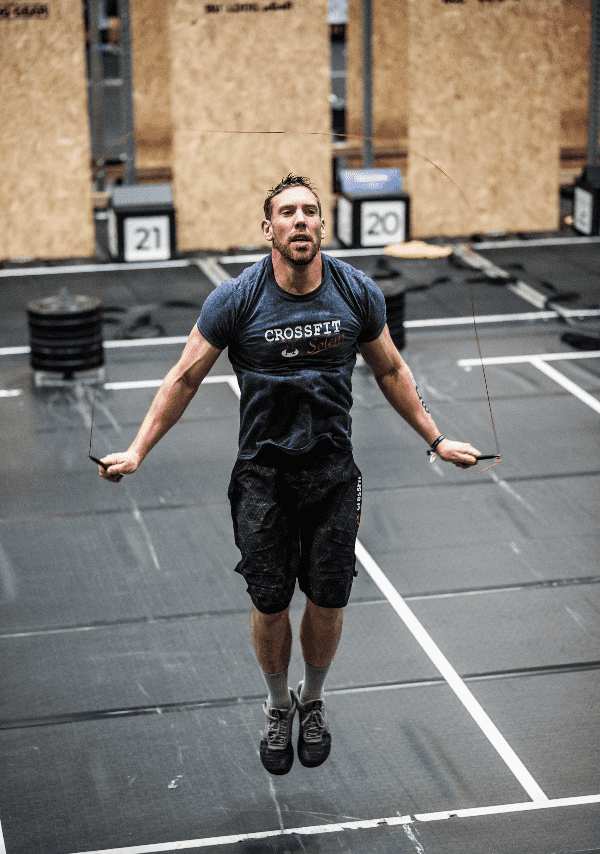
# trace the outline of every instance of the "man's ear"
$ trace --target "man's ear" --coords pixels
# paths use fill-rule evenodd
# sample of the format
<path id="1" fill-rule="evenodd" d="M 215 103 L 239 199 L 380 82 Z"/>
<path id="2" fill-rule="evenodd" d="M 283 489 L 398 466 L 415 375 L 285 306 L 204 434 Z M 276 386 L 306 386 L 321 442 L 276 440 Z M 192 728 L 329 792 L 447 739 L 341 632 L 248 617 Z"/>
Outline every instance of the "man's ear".
<path id="1" fill-rule="evenodd" d="M 263 235 L 266 240 L 271 241 L 273 238 L 272 224 L 270 220 L 264 219 L 261 224 L 261 227 Z"/>

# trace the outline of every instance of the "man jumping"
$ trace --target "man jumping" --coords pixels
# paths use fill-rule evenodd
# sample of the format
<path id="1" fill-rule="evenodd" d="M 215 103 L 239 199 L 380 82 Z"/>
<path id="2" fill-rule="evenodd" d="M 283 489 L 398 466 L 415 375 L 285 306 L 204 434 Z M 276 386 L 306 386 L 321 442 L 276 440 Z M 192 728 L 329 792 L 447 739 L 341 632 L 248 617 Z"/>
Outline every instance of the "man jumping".
<path id="1" fill-rule="evenodd" d="M 288 175 L 270 192 L 264 204 L 263 237 L 272 244 L 272 253 L 234 279 L 222 283 L 208 298 L 178 362 L 167 375 L 128 451 L 104 456 L 99 472 L 104 479 L 116 482 L 135 471 L 152 448 L 179 419 L 221 352 L 226 348 L 241 390 L 239 448 L 229 487 L 235 541 L 242 555 L 235 570 L 244 577 L 252 602 L 251 637 L 269 694 L 264 706 L 266 722 L 260 745 L 261 762 L 271 774 L 288 774 L 293 762 L 292 730 L 295 713 L 299 714 L 298 758 L 305 767 L 321 766 L 331 751 L 331 738 L 325 710 L 324 683 L 341 635 L 343 616 L 356 572 L 354 549 L 360 518 L 362 490 L 361 475 L 353 459 L 351 440 L 351 376 L 359 350 L 392 408 L 445 460 L 465 469 L 476 464 L 478 452 L 472 445 L 443 438 L 421 399 L 409 369 L 391 339 L 386 323 L 384 298 L 379 288 L 363 272 L 320 252 L 325 227 L 320 202 L 308 178 Z M 287 686 L 292 637 L 288 610 L 297 582 L 307 601 L 299 633 L 304 663 L 304 676 L 295 692 Z"/>

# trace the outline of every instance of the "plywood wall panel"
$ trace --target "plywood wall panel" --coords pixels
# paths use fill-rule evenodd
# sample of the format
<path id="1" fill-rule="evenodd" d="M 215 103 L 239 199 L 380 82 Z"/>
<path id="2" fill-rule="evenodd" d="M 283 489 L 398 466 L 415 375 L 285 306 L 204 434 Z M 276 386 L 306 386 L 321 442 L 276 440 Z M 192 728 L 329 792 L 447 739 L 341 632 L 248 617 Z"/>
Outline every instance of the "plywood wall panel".
<path id="1" fill-rule="evenodd" d="M 567 148 L 583 148 L 587 147 L 588 121 L 588 97 L 592 7 L 592 0 L 563 0 L 563 23 L 560 36 L 560 58 L 562 78 L 560 93 L 561 101 L 561 146 Z"/>
<path id="2" fill-rule="evenodd" d="M 136 164 L 139 169 L 168 168 L 171 164 L 172 127 L 171 110 L 171 62 L 168 29 L 168 4 L 160 0 L 129 0 L 130 4 L 132 39 L 132 58 L 134 78 L 134 111 L 136 135 Z"/>
<path id="3" fill-rule="evenodd" d="M 372 0 L 372 49 L 373 129 L 375 138 L 389 140 L 403 140 L 407 136 L 409 87 L 408 72 L 408 15 L 407 0 Z M 347 44 L 346 119 L 347 134 L 361 135 L 362 131 L 363 80 L 362 75 L 362 21 L 361 0 L 349 0 L 348 9 Z"/>
<path id="4" fill-rule="evenodd" d="M 32 257 L 39 258 L 84 257 L 94 254 L 94 239 L 85 58 L 85 39 L 81 4 L 66 0 L 52 0 L 48 5 L 49 17 L 11 19 L 0 22 L 0 77 L 2 81 L 2 96 L 0 100 L 0 149 L 3 153 L 0 173 L 0 258 Z"/>
<path id="5" fill-rule="evenodd" d="M 498 230 L 544 230 L 558 227 L 559 117 L 560 64 L 558 55 L 561 0 L 514 0 L 503 2 L 444 3 L 440 0 L 409 0 L 409 69 L 410 85 L 408 189 L 412 197 L 412 227 L 414 235 L 455 235 Z M 454 184 L 424 158 L 431 160 L 453 179 Z"/>
<path id="6" fill-rule="evenodd" d="M 217 3 L 218 11 L 206 12 L 206 6 L 193 0 L 174 0 L 170 7 L 170 31 L 172 64 L 171 93 L 173 124 L 173 183 L 178 226 L 178 241 L 180 249 L 215 248 L 261 244 L 262 203 L 270 188 L 289 172 L 308 176 L 318 188 L 326 221 L 331 225 L 331 181 L 329 79 L 329 50 L 326 0 L 297 0 L 274 4 L 269 1 L 247 4 Z M 264 131 L 287 131 L 287 134 L 268 134 Z"/>

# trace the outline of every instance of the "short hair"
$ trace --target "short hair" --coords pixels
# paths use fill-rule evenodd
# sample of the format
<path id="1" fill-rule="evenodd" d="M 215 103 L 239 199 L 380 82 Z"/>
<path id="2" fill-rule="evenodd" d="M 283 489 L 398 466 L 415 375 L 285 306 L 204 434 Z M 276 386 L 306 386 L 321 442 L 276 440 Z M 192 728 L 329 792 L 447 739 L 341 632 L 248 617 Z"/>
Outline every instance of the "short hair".
<path id="1" fill-rule="evenodd" d="M 296 176 L 291 173 L 284 177 L 277 186 L 270 190 L 269 194 L 265 200 L 263 208 L 266 219 L 270 221 L 272 214 L 272 201 L 274 197 L 283 191 L 291 187 L 298 186 L 302 186 L 311 191 L 317 200 L 319 213 L 319 217 L 321 217 L 321 204 L 319 199 L 312 184 L 308 178 L 301 176 Z"/>

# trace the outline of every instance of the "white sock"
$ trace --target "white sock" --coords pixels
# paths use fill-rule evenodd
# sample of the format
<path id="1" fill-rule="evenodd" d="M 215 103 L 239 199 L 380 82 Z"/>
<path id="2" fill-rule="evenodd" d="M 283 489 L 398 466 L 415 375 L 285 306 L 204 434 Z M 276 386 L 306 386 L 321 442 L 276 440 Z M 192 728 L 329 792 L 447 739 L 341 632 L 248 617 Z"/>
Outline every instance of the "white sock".
<path id="1" fill-rule="evenodd" d="M 305 673 L 300 696 L 300 702 L 304 703 L 319 699 L 323 699 L 324 695 L 324 682 L 330 666 L 323 668 L 317 668 L 305 662 Z"/>
<path id="2" fill-rule="evenodd" d="M 268 707 L 280 709 L 292 709 L 292 701 L 288 684 L 288 666 L 284 670 L 276 674 L 269 674 L 262 672 L 268 691 Z"/>

